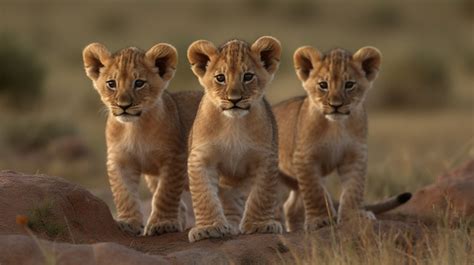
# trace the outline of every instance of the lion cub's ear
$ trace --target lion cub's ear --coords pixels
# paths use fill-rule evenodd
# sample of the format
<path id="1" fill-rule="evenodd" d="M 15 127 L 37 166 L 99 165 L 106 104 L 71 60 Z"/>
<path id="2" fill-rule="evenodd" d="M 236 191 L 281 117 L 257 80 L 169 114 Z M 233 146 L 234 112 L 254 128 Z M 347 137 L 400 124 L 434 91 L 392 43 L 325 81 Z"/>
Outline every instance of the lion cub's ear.
<path id="1" fill-rule="evenodd" d="M 106 65 L 111 58 L 111 54 L 103 44 L 97 43 L 92 43 L 84 48 L 83 53 L 83 59 L 85 70 L 87 75 L 90 79 L 95 80 L 99 77 L 100 69 Z"/>
<path id="2" fill-rule="evenodd" d="M 178 55 L 176 49 L 172 45 L 164 43 L 160 43 L 155 45 L 146 52 L 145 56 L 149 64 L 150 64 L 163 80 L 168 81 L 172 79 L 176 70 L 177 65 L 178 61 Z"/>
<path id="3" fill-rule="evenodd" d="M 322 56 L 320 52 L 316 49 L 310 46 L 305 46 L 298 48 L 295 52 L 293 57 L 295 70 L 299 79 L 303 82 L 307 80 L 310 74 L 311 70 L 314 69 L 316 64 L 320 61 Z"/>
<path id="4" fill-rule="evenodd" d="M 360 63 L 362 69 L 365 73 L 367 80 L 374 81 L 379 71 L 381 62 L 381 52 L 377 48 L 373 47 L 363 47 L 356 52 L 352 57 L 354 61 Z"/>
<path id="5" fill-rule="evenodd" d="M 270 36 L 263 36 L 258 39 L 252 44 L 251 49 L 255 54 L 259 57 L 268 73 L 273 74 L 278 70 L 281 54 L 281 45 L 279 41 L 275 38 Z"/>
<path id="6" fill-rule="evenodd" d="M 212 42 L 205 40 L 199 40 L 192 43 L 189 47 L 187 52 L 187 56 L 189 61 L 191 65 L 191 69 L 196 76 L 200 77 L 204 76 L 208 65 L 212 58 L 217 55 L 218 52 L 216 47 Z"/>

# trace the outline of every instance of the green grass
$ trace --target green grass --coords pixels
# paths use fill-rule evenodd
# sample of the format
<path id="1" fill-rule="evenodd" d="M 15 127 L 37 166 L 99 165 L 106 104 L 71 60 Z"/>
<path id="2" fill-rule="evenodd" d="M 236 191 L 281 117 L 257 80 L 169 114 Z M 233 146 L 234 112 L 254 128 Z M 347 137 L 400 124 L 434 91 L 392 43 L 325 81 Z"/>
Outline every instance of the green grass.
<path id="1" fill-rule="evenodd" d="M 29 211 L 28 215 L 28 222 L 27 224 L 30 229 L 38 233 L 44 233 L 48 236 L 52 238 L 56 238 L 58 236 L 63 235 L 66 230 L 65 226 L 57 222 L 57 218 L 53 214 L 53 210 L 55 206 L 52 200 L 44 200 L 36 205 Z"/>

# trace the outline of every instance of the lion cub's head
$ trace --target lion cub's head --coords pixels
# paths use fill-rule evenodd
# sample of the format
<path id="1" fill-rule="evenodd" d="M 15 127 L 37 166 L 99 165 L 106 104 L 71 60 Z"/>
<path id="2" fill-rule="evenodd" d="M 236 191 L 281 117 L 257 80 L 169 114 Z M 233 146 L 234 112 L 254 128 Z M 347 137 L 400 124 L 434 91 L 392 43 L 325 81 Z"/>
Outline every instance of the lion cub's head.
<path id="1" fill-rule="evenodd" d="M 273 78 L 274 74 L 278 69 L 281 52 L 281 47 L 279 41 L 272 37 L 265 36 L 260 38 L 251 45 L 241 40 L 233 40 L 225 43 L 217 49 L 212 42 L 201 40 L 197 41 L 191 44 L 188 50 L 188 57 L 194 73 L 198 78 L 200 83 L 205 89 L 211 100 L 222 113 L 229 117 L 240 117 L 246 115 L 252 107 L 253 103 L 259 100 L 263 97 L 265 87 Z"/>
<path id="2" fill-rule="evenodd" d="M 109 108 L 112 115 L 116 117 L 119 122 L 130 122 L 138 119 L 142 113 L 156 106 L 157 101 L 173 76 L 177 65 L 177 53 L 175 48 L 168 44 L 158 44 L 154 46 L 146 52 L 133 47 L 120 50 L 116 53 L 112 54 L 102 44 L 96 43 L 92 43 L 85 48 L 83 52 L 83 60 L 87 76 L 93 81 L 94 86 L 100 95 L 103 102 Z"/>
<path id="3" fill-rule="evenodd" d="M 366 47 L 359 49 L 356 53 L 352 54 L 342 49 L 334 49 L 324 54 L 309 46 L 298 48 L 294 55 L 294 63 L 297 74 L 309 96 L 310 100 L 320 109 L 327 119 L 332 120 L 340 120 L 349 116 L 354 109 L 364 102 L 365 97 L 368 90 L 377 76 L 381 62 L 381 53 L 375 47 Z"/>

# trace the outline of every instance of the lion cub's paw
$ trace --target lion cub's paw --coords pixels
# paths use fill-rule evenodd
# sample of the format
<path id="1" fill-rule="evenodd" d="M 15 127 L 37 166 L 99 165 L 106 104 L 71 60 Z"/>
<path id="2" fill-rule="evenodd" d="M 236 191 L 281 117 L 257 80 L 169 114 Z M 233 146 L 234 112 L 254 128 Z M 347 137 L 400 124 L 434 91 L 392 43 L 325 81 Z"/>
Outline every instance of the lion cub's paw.
<path id="1" fill-rule="evenodd" d="M 160 235 L 166 233 L 179 232 L 183 231 L 182 226 L 178 220 L 165 220 L 167 221 L 148 222 L 148 223 L 145 227 L 143 235 L 146 236 Z"/>
<path id="2" fill-rule="evenodd" d="M 129 222 L 125 220 L 117 220 L 117 224 L 119 227 L 119 229 L 126 233 L 133 235 L 138 236 L 142 235 L 144 227 L 141 223 L 135 222 Z"/>
<path id="3" fill-rule="evenodd" d="M 368 211 L 365 210 L 361 211 L 361 214 L 362 218 L 369 220 L 375 220 L 377 219 L 375 215 L 372 211 Z"/>
<path id="4" fill-rule="evenodd" d="M 327 216 L 323 217 L 319 217 L 309 221 L 306 221 L 304 225 L 304 229 L 308 232 L 315 231 L 325 226 L 327 226 L 331 224 L 331 219 Z"/>
<path id="5" fill-rule="evenodd" d="M 193 242 L 209 238 L 220 238 L 233 235 L 234 234 L 234 230 L 229 224 L 225 223 L 226 224 L 218 223 L 220 224 L 202 226 L 198 226 L 194 227 L 190 230 L 188 234 L 188 238 L 190 242 Z"/>
<path id="6" fill-rule="evenodd" d="M 281 234 L 283 230 L 280 222 L 274 220 L 270 220 L 270 221 L 255 223 L 249 222 L 242 223 L 240 229 L 243 234 L 264 233 L 270 233 Z"/>
<path id="7" fill-rule="evenodd" d="M 376 220 L 376 218 L 373 212 L 364 210 L 357 210 L 356 212 L 348 214 L 339 214 L 338 217 L 338 223 L 341 223 L 346 222 L 349 220 L 371 221 Z"/>

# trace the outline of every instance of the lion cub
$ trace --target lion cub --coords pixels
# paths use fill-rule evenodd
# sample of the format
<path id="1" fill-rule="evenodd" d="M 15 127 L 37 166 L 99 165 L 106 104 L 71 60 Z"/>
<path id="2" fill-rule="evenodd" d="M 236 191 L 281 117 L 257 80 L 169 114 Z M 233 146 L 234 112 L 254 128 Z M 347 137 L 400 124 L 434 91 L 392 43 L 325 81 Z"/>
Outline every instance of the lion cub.
<path id="1" fill-rule="evenodd" d="M 141 174 L 145 176 L 148 186 L 153 194 L 152 203 L 152 211 L 144 230 L 144 235 L 152 235 L 183 230 L 185 224 L 184 213 L 179 217 L 180 197 L 186 182 L 187 145 L 186 140 L 202 94 L 198 92 L 187 92 L 172 94 L 165 91 L 174 74 L 177 63 L 177 53 L 174 47 L 168 44 L 157 44 L 146 52 L 133 47 L 123 49 L 112 55 L 102 44 L 94 43 L 87 46 L 82 53 L 87 76 L 91 79 L 103 102 L 110 109 L 106 127 L 107 157 L 107 170 L 117 212 L 118 224 L 122 230 L 138 235 L 143 231 L 143 220 L 138 201 L 138 186 Z"/>
<path id="2" fill-rule="evenodd" d="M 342 181 L 342 190 L 336 221 L 341 222 L 357 216 L 371 219 L 375 218 L 371 212 L 366 211 L 362 208 L 367 164 L 367 118 L 364 104 L 367 93 L 376 78 L 381 62 L 381 53 L 374 47 L 364 47 L 353 54 L 341 49 L 334 49 L 324 54 L 311 47 L 307 46 L 297 49 L 294 55 L 294 63 L 297 75 L 307 93 L 307 96 L 294 98 L 283 102 L 273 108 L 279 129 L 279 167 L 284 174 L 295 177 L 298 182 L 298 190 L 293 190 L 284 208 L 286 216 L 288 230 L 293 231 L 298 225 L 298 200 L 303 200 L 305 214 L 304 227 L 307 231 L 314 230 L 328 223 L 329 217 L 337 215 L 332 202 L 323 184 L 323 177 L 336 170 Z"/>
<path id="3" fill-rule="evenodd" d="M 276 192 L 278 173 L 277 127 L 269 104 L 264 97 L 264 92 L 278 68 L 281 50 L 279 41 L 271 37 L 261 37 L 251 45 L 239 40 L 232 40 L 217 48 L 211 42 L 202 40 L 192 43 L 188 50 L 188 57 L 194 73 L 198 78 L 205 91 L 190 134 L 189 144 L 188 172 L 190 189 L 196 221 L 196 226 L 190 230 L 188 237 L 190 242 L 201 240 L 207 238 L 216 238 L 239 233 L 238 225 L 242 233 L 282 233 L 282 225 L 275 220 Z"/>

